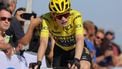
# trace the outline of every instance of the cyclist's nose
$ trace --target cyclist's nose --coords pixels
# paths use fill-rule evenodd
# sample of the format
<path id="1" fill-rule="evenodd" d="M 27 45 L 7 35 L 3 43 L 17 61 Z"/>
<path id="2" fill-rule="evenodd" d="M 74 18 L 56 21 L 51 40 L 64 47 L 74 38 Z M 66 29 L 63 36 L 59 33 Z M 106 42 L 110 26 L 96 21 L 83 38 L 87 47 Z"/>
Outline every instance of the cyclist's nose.
<path id="1" fill-rule="evenodd" d="M 62 18 L 61 20 L 64 22 L 67 22 L 67 18 L 63 17 Z"/>

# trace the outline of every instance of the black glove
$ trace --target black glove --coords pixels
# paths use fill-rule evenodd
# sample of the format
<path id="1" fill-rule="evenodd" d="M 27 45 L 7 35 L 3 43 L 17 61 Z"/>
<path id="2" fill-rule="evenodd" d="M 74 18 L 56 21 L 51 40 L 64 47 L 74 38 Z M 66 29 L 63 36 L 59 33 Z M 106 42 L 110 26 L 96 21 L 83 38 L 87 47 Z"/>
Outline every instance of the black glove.
<path id="1" fill-rule="evenodd" d="M 31 63 L 29 64 L 29 68 L 35 69 L 33 68 L 37 65 L 36 61 L 35 63 Z"/>
<path id="2" fill-rule="evenodd" d="M 70 60 L 71 68 L 74 63 L 75 67 L 76 65 L 78 69 L 80 69 L 80 60 L 76 58 L 74 58 L 71 62 Z"/>
<path id="3" fill-rule="evenodd" d="M 35 69 L 33 68 L 37 65 L 38 65 L 37 69 L 40 69 L 40 67 L 42 63 L 41 61 L 36 61 L 38 62 L 32 63 L 29 64 L 29 68 Z"/>
<path id="4" fill-rule="evenodd" d="M 37 62 L 38 68 L 36 69 L 40 69 L 40 67 L 42 63 L 43 62 L 39 61 Z"/>

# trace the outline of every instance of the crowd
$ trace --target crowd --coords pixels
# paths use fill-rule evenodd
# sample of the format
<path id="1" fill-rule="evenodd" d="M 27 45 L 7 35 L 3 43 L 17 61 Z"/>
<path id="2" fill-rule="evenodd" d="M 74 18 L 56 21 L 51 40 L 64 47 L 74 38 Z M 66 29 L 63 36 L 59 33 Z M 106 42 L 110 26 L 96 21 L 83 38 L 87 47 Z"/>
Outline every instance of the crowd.
<path id="1" fill-rule="evenodd" d="M 102 28 L 97 27 L 93 21 L 89 20 L 83 20 L 82 17 L 81 13 L 71 8 L 70 0 L 50 0 L 49 5 L 49 12 L 44 14 L 39 17 L 37 17 L 31 16 L 30 21 L 30 23 L 28 29 L 26 33 L 24 33 L 24 24 L 26 20 L 26 19 L 22 17 L 22 14 L 26 12 L 26 9 L 22 7 L 18 8 L 15 10 L 17 2 L 17 0 L 0 0 L 0 51 L 3 51 L 10 60 L 12 58 L 10 57 L 14 54 L 22 56 L 24 51 L 23 48 L 25 45 L 29 44 L 29 49 L 25 50 L 35 52 L 37 53 L 37 63 L 31 63 L 29 67 L 30 69 L 34 68 L 35 69 L 39 69 L 40 65 L 41 67 L 42 59 L 46 55 L 47 67 L 52 67 L 55 69 L 69 68 L 70 69 L 110 69 L 113 67 L 121 67 L 122 65 L 122 55 L 121 50 L 119 45 L 113 41 L 115 38 L 115 34 L 113 30 L 106 30 Z"/>

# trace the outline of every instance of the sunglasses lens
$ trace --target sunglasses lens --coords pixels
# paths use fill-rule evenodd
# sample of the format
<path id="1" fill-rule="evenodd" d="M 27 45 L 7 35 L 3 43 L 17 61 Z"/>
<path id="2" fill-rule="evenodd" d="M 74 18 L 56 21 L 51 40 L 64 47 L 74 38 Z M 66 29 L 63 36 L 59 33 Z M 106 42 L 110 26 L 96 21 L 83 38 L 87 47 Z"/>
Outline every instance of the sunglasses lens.
<path id="1" fill-rule="evenodd" d="M 60 15 L 55 17 L 58 19 L 61 20 L 62 16 Z"/>
<path id="2" fill-rule="evenodd" d="M 7 20 L 6 19 L 6 17 L 1 17 L 0 19 L 3 21 Z"/>
<path id="3" fill-rule="evenodd" d="M 57 15 L 56 18 L 60 20 L 61 20 L 63 16 L 64 17 L 66 18 L 71 14 L 69 13 L 65 13 L 67 14 Z"/>
<path id="4" fill-rule="evenodd" d="M 102 40 L 104 39 L 99 37 L 99 36 L 95 36 L 98 37 L 96 38 Z"/>
<path id="5" fill-rule="evenodd" d="M 0 17 L 0 20 L 5 21 L 7 19 L 9 21 L 13 20 L 10 18 L 4 17 Z"/>
<path id="6" fill-rule="evenodd" d="M 8 18 L 8 21 L 11 21 L 12 19 L 13 18 Z"/>
<path id="7" fill-rule="evenodd" d="M 69 14 L 70 13 L 68 13 L 63 16 L 66 18 L 68 18 Z"/>

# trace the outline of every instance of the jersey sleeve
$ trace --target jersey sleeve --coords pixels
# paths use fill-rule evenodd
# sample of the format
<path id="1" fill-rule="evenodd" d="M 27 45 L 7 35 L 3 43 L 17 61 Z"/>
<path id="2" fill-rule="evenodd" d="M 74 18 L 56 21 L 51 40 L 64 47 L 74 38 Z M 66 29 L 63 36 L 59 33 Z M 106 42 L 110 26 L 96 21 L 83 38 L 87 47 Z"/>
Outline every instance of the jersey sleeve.
<path id="1" fill-rule="evenodd" d="M 40 35 L 40 37 L 49 37 L 49 32 L 47 24 L 48 20 L 47 22 L 45 19 L 43 19 L 42 24 Z"/>
<path id="2" fill-rule="evenodd" d="M 73 22 L 74 22 L 75 26 L 75 31 L 76 35 L 83 35 L 84 33 L 83 26 L 83 22 L 81 14 L 78 12 L 74 15 L 76 15 Z"/>

